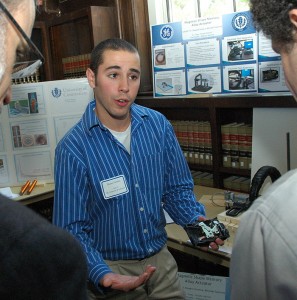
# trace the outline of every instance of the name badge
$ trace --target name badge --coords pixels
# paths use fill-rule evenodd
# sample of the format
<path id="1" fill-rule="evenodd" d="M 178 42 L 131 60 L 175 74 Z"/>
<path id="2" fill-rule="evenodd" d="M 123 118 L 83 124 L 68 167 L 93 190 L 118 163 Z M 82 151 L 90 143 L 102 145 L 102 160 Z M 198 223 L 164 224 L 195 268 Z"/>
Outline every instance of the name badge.
<path id="1" fill-rule="evenodd" d="M 114 197 L 128 193 L 129 191 L 126 180 L 123 174 L 119 176 L 115 177 L 104 180 L 100 182 L 103 195 L 105 199 L 109 199 Z"/>

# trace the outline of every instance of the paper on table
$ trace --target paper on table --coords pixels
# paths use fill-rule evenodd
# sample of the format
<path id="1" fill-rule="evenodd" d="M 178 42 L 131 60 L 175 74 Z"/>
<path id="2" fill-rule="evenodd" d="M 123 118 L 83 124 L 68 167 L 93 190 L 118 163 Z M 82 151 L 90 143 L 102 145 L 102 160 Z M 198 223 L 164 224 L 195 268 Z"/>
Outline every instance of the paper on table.
<path id="1" fill-rule="evenodd" d="M 4 188 L 0 188 L 0 194 L 1 194 L 9 198 L 13 199 L 19 196 L 19 194 L 16 194 L 12 193 L 11 189 L 10 187 L 6 187 Z"/>

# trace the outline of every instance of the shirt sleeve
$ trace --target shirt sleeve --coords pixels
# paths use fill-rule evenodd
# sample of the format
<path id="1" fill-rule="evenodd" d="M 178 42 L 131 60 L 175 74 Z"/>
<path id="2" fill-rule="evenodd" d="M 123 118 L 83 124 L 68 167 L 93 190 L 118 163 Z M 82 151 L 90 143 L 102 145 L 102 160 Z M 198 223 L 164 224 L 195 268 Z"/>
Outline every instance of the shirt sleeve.
<path id="1" fill-rule="evenodd" d="M 93 247 L 92 246 L 92 241 L 89 236 L 88 233 L 92 230 L 93 226 L 88 213 L 88 206 L 92 201 L 88 186 L 88 177 L 83 158 L 81 157 L 74 156 L 70 149 L 65 146 L 58 145 L 55 154 L 55 189 L 53 215 L 53 223 L 58 226 L 65 229 L 75 236 L 78 239 L 82 246 L 87 258 L 89 277 L 96 287 L 98 287 L 99 281 L 105 274 L 112 272 L 105 262 L 100 252 Z"/>
<path id="2" fill-rule="evenodd" d="M 184 226 L 197 220 L 199 216 L 205 216 L 205 209 L 203 205 L 197 201 L 193 191 L 194 185 L 192 177 L 186 160 L 175 135 L 173 128 L 169 122 L 168 122 L 165 135 L 165 178 L 163 199 L 164 208 L 175 222 L 180 225 Z"/>

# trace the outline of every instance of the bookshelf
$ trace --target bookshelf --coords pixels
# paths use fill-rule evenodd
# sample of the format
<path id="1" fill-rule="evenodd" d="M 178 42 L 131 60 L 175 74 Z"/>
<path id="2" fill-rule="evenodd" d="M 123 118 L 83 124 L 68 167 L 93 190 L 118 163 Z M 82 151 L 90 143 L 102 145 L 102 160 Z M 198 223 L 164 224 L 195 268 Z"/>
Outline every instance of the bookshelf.
<path id="1" fill-rule="evenodd" d="M 208 173 L 212 173 L 213 177 L 213 187 L 218 188 L 230 188 L 228 180 L 233 176 L 237 177 L 237 183 L 246 179 L 250 179 L 251 175 L 251 171 L 249 168 L 231 167 L 224 166 L 223 161 L 223 153 L 221 126 L 233 122 L 238 123 L 253 124 L 253 107 L 297 107 L 297 105 L 292 96 L 269 96 L 249 95 L 235 96 L 235 95 L 216 97 L 205 96 L 200 98 L 155 98 L 148 96 L 143 96 L 139 95 L 136 100 L 136 103 L 156 110 L 164 114 L 169 120 L 182 121 L 202 121 L 210 123 L 211 131 L 212 164 L 204 164 L 189 162 L 190 169 L 196 171 L 202 171 Z M 238 189 L 231 185 L 231 188 Z"/>
<path id="2" fill-rule="evenodd" d="M 52 59 L 52 64 L 53 80 L 65 79 L 64 69 L 63 68 L 65 59 L 70 59 L 77 58 L 81 56 L 89 54 L 97 43 L 107 38 L 114 37 L 119 37 L 118 26 L 116 19 L 115 11 L 113 7 L 97 6 L 90 6 L 64 14 L 59 18 L 55 18 L 48 22 L 48 32 L 50 40 L 50 47 Z M 77 73 L 74 69 L 73 73 Z M 84 61 L 81 58 L 80 61 Z"/>

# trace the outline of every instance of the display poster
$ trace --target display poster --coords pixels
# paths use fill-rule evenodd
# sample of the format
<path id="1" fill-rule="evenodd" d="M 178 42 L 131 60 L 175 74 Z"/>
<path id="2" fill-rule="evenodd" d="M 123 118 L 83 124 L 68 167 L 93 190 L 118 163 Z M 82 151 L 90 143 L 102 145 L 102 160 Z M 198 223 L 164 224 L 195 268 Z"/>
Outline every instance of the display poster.
<path id="1" fill-rule="evenodd" d="M 247 11 L 223 15 L 218 17 L 199 18 L 192 20 L 156 25 L 152 26 L 152 56 L 154 80 L 154 97 L 167 97 L 206 94 L 220 95 L 225 94 L 231 94 L 281 92 L 288 92 L 279 55 L 272 50 L 270 41 L 254 29 L 251 12 Z"/>
<path id="2" fill-rule="evenodd" d="M 0 118 L 0 187 L 4 187 L 16 185 L 22 185 L 25 181 L 36 179 L 40 182 L 53 182 L 54 151 L 57 144 L 65 134 L 81 117 L 88 103 L 93 97 L 93 92 L 86 79 L 73 79 L 67 80 L 54 81 L 15 85 L 12 88 L 12 99 L 9 105 L 4 106 Z"/>

